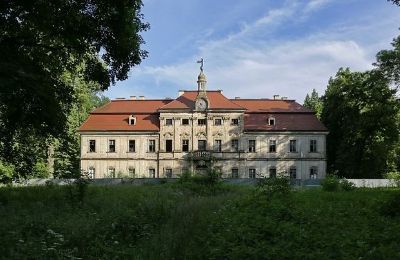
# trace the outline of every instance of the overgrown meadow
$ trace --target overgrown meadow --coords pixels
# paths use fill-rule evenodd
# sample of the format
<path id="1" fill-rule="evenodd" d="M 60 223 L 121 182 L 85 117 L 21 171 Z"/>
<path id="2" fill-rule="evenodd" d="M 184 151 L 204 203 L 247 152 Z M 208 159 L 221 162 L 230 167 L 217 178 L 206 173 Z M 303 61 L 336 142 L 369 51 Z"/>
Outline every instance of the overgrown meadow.
<path id="1" fill-rule="evenodd" d="M 6 187 L 0 188 L 0 257 L 6 259 L 191 259 L 399 259 L 400 217 L 400 195 L 397 189 L 360 189 L 330 192 L 319 189 L 291 189 L 278 183 L 265 183 L 258 187 L 220 184 L 208 185 L 189 181 L 169 184 L 137 186 L 89 186 L 83 189 L 76 185 L 66 186 L 23 187 L 19 188 Z"/>

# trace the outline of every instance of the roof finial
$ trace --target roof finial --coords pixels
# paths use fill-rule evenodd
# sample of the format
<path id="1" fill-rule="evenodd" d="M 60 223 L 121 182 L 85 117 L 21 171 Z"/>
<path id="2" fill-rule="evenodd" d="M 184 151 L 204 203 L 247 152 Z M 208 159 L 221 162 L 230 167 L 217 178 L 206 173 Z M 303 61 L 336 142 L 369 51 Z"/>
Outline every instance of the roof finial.
<path id="1" fill-rule="evenodd" d="M 197 60 L 197 63 L 201 63 L 200 69 L 202 73 L 203 71 L 203 69 L 204 61 L 202 57 L 198 62 Z"/>

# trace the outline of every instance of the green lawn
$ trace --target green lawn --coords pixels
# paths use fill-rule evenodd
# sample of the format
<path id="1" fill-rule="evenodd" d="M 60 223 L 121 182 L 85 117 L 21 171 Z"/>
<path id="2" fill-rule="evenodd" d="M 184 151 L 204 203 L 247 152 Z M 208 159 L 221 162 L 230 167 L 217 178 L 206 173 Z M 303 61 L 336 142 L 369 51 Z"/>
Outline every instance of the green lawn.
<path id="1" fill-rule="evenodd" d="M 104 259 L 261 259 L 400 259 L 400 215 L 390 217 L 382 214 L 381 205 L 398 191 L 386 189 L 360 189 L 349 192 L 325 192 L 317 189 L 294 191 L 287 195 L 271 196 L 257 192 L 253 186 L 221 186 L 211 189 L 195 184 L 163 184 L 165 185 L 89 187 L 81 203 L 76 188 L 55 186 L 20 188 L 0 188 L 0 257 L 7 259 L 36 259 L 40 258 L 55 259 L 83 258 Z"/>

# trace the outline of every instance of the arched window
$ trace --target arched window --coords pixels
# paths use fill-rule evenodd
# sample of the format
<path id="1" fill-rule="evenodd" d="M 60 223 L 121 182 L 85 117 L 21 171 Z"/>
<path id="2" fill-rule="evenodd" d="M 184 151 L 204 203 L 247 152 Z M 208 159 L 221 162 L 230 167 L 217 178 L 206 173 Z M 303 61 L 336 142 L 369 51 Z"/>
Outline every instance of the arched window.
<path id="1" fill-rule="evenodd" d="M 275 118 L 273 117 L 269 117 L 268 120 L 268 125 L 272 126 L 275 125 L 276 121 L 275 123 Z"/>

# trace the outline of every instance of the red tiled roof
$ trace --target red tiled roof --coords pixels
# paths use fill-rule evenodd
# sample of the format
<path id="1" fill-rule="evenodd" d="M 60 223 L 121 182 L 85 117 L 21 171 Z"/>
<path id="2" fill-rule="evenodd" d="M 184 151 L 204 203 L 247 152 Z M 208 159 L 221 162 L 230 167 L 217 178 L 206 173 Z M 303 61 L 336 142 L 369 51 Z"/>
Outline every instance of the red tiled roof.
<path id="1" fill-rule="evenodd" d="M 246 113 L 244 116 L 244 125 L 245 131 L 327 131 L 327 129 L 317 118 L 314 113 L 275 113 L 271 114 L 265 113 Z M 275 125 L 268 125 L 267 121 L 269 117 L 275 118 Z"/>
<path id="2" fill-rule="evenodd" d="M 245 110 L 242 106 L 234 103 L 227 98 L 219 91 L 207 91 L 207 97 L 209 101 L 209 109 L 226 109 Z M 196 91 L 185 91 L 182 95 L 170 103 L 160 108 L 160 110 L 179 109 L 188 109 L 193 110 L 195 107 L 195 102 L 198 92 Z"/>
<path id="3" fill-rule="evenodd" d="M 293 100 L 284 100 L 264 99 L 231 99 L 232 102 L 236 104 L 246 108 L 246 112 L 313 112 L 313 111 L 302 106 Z"/>
<path id="4" fill-rule="evenodd" d="M 141 114 L 135 115 L 136 119 L 136 125 L 129 125 L 128 119 L 131 114 L 91 114 L 87 120 L 83 123 L 79 130 L 83 132 L 86 131 L 159 131 L 159 118 L 158 114 Z"/>
<path id="5" fill-rule="evenodd" d="M 172 99 L 170 100 L 113 100 L 105 105 L 96 109 L 90 114 L 107 113 L 156 113 L 159 108 L 173 101 Z"/>

